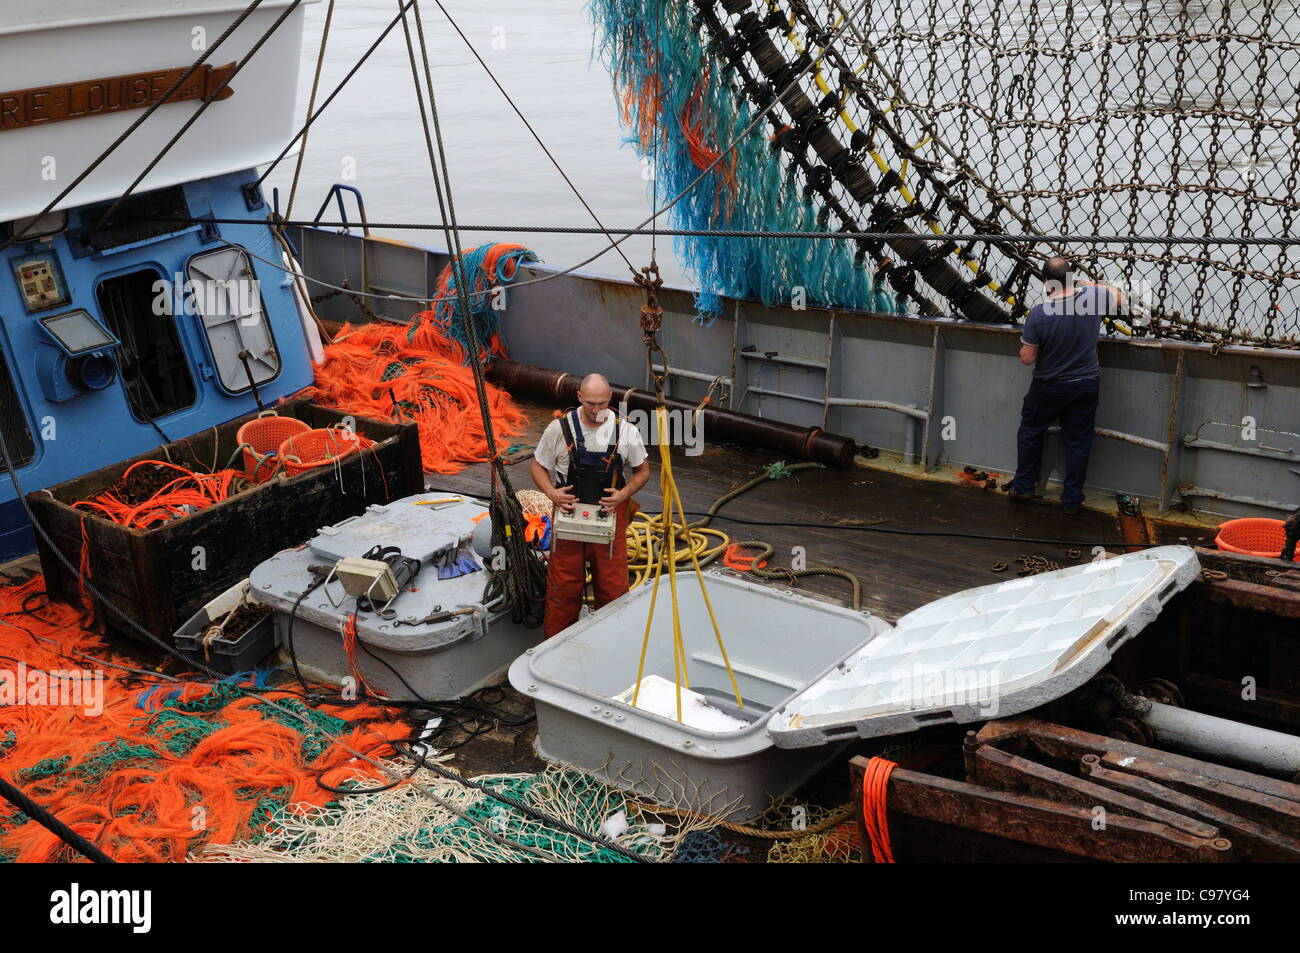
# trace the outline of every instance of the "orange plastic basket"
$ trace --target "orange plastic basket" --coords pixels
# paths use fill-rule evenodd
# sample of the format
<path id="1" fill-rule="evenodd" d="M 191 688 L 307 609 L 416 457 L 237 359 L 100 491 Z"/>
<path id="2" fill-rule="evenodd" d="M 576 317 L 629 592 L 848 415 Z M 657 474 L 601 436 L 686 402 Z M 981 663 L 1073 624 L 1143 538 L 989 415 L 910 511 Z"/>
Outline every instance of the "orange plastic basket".
<path id="1" fill-rule="evenodd" d="M 1277 558 L 1285 543 L 1285 525 L 1282 520 L 1267 518 L 1242 518 L 1225 522 L 1219 526 L 1215 542 L 1218 549 L 1229 552 L 1273 558 Z"/>
<path id="2" fill-rule="evenodd" d="M 238 444 L 248 444 L 243 450 L 243 467 L 245 475 L 255 482 L 263 482 L 271 477 L 277 463 L 274 456 L 267 458 L 268 454 L 277 454 L 281 445 L 289 438 L 310 431 L 310 425 L 296 418 L 268 415 L 261 416 L 242 425 L 237 432 Z"/>
<path id="3" fill-rule="evenodd" d="M 290 476 L 323 466 L 330 465 L 335 461 L 357 451 L 359 447 L 359 437 L 352 431 L 340 428 L 312 429 L 293 436 L 281 443 L 279 451 L 286 472 Z"/>

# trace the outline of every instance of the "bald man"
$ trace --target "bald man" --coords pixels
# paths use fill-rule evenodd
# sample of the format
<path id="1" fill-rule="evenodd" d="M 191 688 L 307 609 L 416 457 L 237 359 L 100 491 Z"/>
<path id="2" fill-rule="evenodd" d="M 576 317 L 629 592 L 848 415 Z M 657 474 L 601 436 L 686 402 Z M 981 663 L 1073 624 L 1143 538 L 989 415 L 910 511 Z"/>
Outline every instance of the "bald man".
<path id="1" fill-rule="evenodd" d="M 587 565 L 591 567 L 597 610 L 629 590 L 625 535 L 629 516 L 629 498 L 647 483 L 650 469 L 642 434 L 610 408 L 611 388 L 603 375 L 591 374 L 584 378 L 578 392 L 579 407 L 552 421 L 543 434 L 535 450 L 530 472 L 535 484 L 559 510 L 570 513 L 578 502 L 598 506 L 617 515 L 613 545 L 559 539 L 552 533 L 544 632 L 548 639 L 578 620 Z"/>

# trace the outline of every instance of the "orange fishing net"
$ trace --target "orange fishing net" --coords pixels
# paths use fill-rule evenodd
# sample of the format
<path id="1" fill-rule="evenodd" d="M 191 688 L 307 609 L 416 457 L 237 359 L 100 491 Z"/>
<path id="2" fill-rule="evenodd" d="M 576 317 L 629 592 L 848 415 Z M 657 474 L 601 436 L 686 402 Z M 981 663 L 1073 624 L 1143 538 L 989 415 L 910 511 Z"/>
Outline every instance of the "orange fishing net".
<path id="1" fill-rule="evenodd" d="M 259 694 L 292 711 L 284 711 L 248 694 L 248 676 L 219 682 L 155 680 L 113 667 L 141 665 L 113 651 L 98 635 L 81 628 L 75 608 L 45 601 L 43 579 L 39 575 L 23 585 L 0 589 L 0 746 L 0 773 L 116 861 L 182 861 L 193 848 L 258 836 L 276 809 L 300 801 L 322 806 L 338 796 L 317 786 L 317 778 L 332 786 L 366 765 L 342 746 L 379 757 L 389 754 L 389 742 L 410 736 L 410 727 L 385 709 L 373 705 L 307 707 L 295 692 L 261 688 Z M 39 823 L 27 819 L 6 801 L 0 800 L 0 859 L 40 862 L 81 858 Z"/>
<path id="2" fill-rule="evenodd" d="M 471 369 L 465 365 L 465 348 L 440 331 L 433 311 L 425 311 L 415 317 L 417 324 L 413 340 L 408 340 L 408 326 L 380 323 L 345 327 L 325 351 L 325 360 L 315 368 L 315 386 L 305 392 L 319 403 L 359 415 L 391 420 L 414 420 L 419 426 L 423 465 L 426 472 L 457 473 L 468 463 L 486 461 L 489 455 Z M 506 391 L 490 383 L 486 387 L 494 432 L 498 440 L 523 433 L 528 418 L 516 408 Z M 493 349 L 500 349 L 494 335 Z"/>

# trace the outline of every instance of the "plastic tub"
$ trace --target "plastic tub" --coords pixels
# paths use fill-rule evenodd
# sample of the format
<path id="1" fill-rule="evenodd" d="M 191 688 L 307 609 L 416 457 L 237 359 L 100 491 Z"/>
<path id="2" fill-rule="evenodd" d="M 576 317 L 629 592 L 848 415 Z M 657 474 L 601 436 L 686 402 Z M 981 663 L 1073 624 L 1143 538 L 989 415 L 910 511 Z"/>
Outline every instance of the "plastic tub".
<path id="1" fill-rule="evenodd" d="M 1271 558 L 1277 558 L 1285 543 L 1285 525 L 1282 520 L 1267 518 L 1241 518 L 1228 521 L 1219 526 L 1215 542 L 1218 549 L 1222 551 Z"/>
<path id="2" fill-rule="evenodd" d="M 357 451 L 359 446 L 359 438 L 355 432 L 340 428 L 325 428 L 306 431 L 290 437 L 280 445 L 279 451 L 286 473 L 291 476 L 319 467 L 326 466 Z"/>
<path id="3" fill-rule="evenodd" d="M 310 431 L 310 425 L 299 419 L 269 414 L 247 422 L 238 429 L 236 438 L 239 443 L 249 445 L 243 448 L 243 467 L 245 475 L 256 483 L 263 482 L 271 477 L 276 467 L 275 455 L 283 443 L 291 437 Z"/>

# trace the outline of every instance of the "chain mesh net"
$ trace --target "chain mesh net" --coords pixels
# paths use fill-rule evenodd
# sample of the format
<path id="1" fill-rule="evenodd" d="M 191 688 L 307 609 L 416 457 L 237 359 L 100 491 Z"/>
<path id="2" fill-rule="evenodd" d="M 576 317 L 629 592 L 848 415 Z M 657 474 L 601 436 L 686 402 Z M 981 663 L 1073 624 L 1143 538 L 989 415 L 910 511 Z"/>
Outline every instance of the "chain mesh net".
<path id="1" fill-rule="evenodd" d="M 1085 0 L 1052 4 L 1024 0 L 693 0 L 687 36 L 671 4 L 602 0 L 599 15 L 607 32 L 618 19 L 646 21 L 620 34 L 654 42 L 657 17 L 676 52 L 699 39 L 699 76 L 721 75 L 746 116 L 776 101 L 757 134 L 770 141 L 770 158 L 814 200 L 821 229 L 930 237 L 855 238 L 857 262 L 900 310 L 995 321 L 1016 321 L 1040 293 L 1041 266 L 1052 254 L 1070 255 L 1089 278 L 1120 286 L 1130 305 L 1120 329 L 1147 336 L 1283 347 L 1300 345 L 1294 236 L 1297 175 L 1300 165 L 1300 25 L 1294 0 Z M 686 76 L 664 75 L 663 107 Z M 933 238 L 934 233 L 990 236 L 956 241 Z M 727 228 L 726 214 L 716 214 L 710 225 Z"/>

